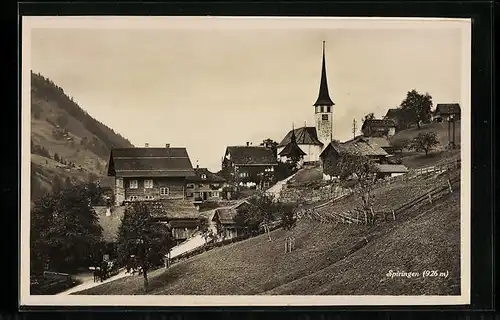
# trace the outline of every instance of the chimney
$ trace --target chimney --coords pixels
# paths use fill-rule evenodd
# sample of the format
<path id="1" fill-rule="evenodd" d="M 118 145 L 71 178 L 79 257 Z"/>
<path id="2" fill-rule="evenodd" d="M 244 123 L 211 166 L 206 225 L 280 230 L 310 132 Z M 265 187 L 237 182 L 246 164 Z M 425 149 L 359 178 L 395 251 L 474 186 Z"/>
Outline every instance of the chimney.
<path id="1" fill-rule="evenodd" d="M 166 145 L 165 143 L 165 148 L 170 148 L 170 144 L 168 142 Z"/>
<path id="2" fill-rule="evenodd" d="M 149 143 L 145 143 L 145 147 L 148 148 L 149 147 Z"/>
<path id="3" fill-rule="evenodd" d="M 249 146 L 249 142 L 246 142 L 246 146 Z"/>

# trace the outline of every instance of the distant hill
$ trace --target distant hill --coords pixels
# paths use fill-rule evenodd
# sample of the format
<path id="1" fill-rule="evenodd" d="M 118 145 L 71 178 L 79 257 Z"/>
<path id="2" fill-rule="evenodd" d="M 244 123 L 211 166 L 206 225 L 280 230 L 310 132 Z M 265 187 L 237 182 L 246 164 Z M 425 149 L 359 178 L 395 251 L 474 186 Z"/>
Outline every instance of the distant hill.
<path id="1" fill-rule="evenodd" d="M 54 185 L 82 181 L 99 179 L 104 185 L 112 183 L 106 175 L 106 166 L 110 151 L 113 147 L 134 147 L 128 140 L 91 116 L 85 111 L 66 94 L 63 89 L 55 84 L 49 79 L 31 72 L 31 166 L 32 200 L 46 191 L 50 191 Z"/>

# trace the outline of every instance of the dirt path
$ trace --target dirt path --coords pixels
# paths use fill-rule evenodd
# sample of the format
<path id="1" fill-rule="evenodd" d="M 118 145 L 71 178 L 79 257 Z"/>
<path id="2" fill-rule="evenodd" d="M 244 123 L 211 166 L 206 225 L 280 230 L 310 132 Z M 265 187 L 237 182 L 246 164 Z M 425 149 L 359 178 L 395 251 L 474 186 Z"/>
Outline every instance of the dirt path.
<path id="1" fill-rule="evenodd" d="M 57 294 L 58 295 L 68 295 L 77 292 L 95 287 L 104 283 L 105 283 L 129 276 L 129 274 L 125 274 L 125 270 L 121 270 L 118 274 L 107 279 L 102 282 L 94 282 L 93 279 L 93 274 L 89 273 L 82 274 L 78 275 L 76 275 L 73 277 L 83 282 L 81 284 L 71 288 L 67 290 Z"/>

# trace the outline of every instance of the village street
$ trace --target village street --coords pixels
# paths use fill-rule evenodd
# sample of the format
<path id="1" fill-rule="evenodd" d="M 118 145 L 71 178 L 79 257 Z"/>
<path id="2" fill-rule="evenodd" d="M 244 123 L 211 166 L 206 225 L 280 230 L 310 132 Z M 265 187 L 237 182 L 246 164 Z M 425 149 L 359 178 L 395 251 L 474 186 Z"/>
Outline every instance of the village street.
<path id="1" fill-rule="evenodd" d="M 112 281 L 129 276 L 129 274 L 125 274 L 126 270 L 122 269 L 118 274 L 107 279 L 102 282 L 94 282 L 93 277 L 93 273 L 88 273 L 73 275 L 74 278 L 82 281 L 82 283 L 65 291 L 59 293 L 56 295 L 67 295 L 94 287 L 99 285 L 105 283 Z"/>

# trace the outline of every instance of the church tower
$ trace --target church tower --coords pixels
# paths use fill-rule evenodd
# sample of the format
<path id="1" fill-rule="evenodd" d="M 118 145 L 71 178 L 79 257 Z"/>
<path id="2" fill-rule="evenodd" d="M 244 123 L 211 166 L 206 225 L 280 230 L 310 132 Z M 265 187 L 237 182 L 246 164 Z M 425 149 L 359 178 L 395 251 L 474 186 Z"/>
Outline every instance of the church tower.
<path id="1" fill-rule="evenodd" d="M 318 138 L 323 144 L 324 149 L 333 139 L 333 108 L 334 104 L 329 95 L 326 72 L 325 55 L 325 43 L 323 40 L 323 48 L 322 67 L 320 85 L 318 98 L 314 104 L 315 109 L 316 129 L 317 134 Z"/>

